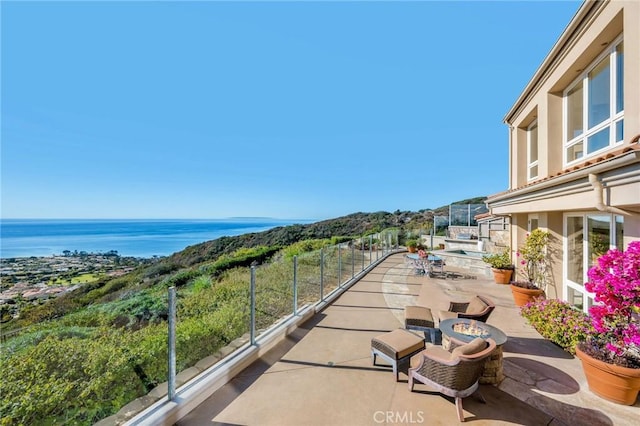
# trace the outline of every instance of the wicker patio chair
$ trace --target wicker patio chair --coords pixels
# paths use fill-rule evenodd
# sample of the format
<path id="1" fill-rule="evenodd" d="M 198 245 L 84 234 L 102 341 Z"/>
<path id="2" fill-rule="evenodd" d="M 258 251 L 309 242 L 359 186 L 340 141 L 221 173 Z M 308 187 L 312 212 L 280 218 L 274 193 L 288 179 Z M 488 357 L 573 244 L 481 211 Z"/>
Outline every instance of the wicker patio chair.
<path id="1" fill-rule="evenodd" d="M 472 395 L 478 388 L 478 381 L 483 371 L 485 360 L 497 346 L 493 339 L 483 339 L 478 337 L 470 342 L 455 348 L 451 353 L 438 346 L 432 346 L 411 358 L 411 366 L 408 371 L 409 387 L 412 392 L 415 380 L 435 388 L 440 393 L 455 398 L 455 402 L 459 421 L 464 422 L 464 417 L 462 403 L 462 398 Z M 484 398 L 480 394 L 479 396 L 484 403 Z"/>
<path id="2" fill-rule="evenodd" d="M 495 304 L 488 298 L 481 295 L 477 295 L 468 302 L 451 302 L 448 311 L 440 311 L 438 314 L 440 321 L 451 318 L 464 318 L 473 319 L 479 321 L 486 322 L 492 312 L 495 308 Z"/>

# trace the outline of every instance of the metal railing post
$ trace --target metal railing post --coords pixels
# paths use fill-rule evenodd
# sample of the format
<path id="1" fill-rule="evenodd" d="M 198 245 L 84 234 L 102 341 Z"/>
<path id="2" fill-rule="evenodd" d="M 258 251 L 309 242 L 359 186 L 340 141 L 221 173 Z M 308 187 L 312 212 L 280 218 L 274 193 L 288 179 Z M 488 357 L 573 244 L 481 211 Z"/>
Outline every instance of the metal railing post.
<path id="1" fill-rule="evenodd" d="M 293 257 L 293 313 L 295 317 L 297 314 L 297 301 L 298 297 L 297 276 L 297 255 Z"/>
<path id="2" fill-rule="evenodd" d="M 369 264 L 371 264 L 373 260 L 372 253 L 372 245 L 373 235 L 370 235 L 369 241 L 370 239 L 369 246 Z"/>
<path id="3" fill-rule="evenodd" d="M 383 238 L 384 242 L 381 255 L 384 256 L 389 250 L 389 234 L 387 233 L 385 233 Z"/>
<path id="4" fill-rule="evenodd" d="M 434 233 L 435 231 L 432 227 L 430 238 L 430 246 L 431 250 L 434 250 Z"/>
<path id="5" fill-rule="evenodd" d="M 322 247 L 320 250 L 320 300 L 323 301 L 324 299 L 324 251 Z"/>
<path id="6" fill-rule="evenodd" d="M 341 287 L 342 285 L 342 269 L 341 250 L 341 244 L 338 244 L 338 287 Z"/>
<path id="7" fill-rule="evenodd" d="M 351 247 L 352 255 L 351 262 L 352 260 L 352 280 L 355 276 L 355 241 L 352 241 Z"/>
<path id="8" fill-rule="evenodd" d="M 171 401 L 174 399 L 176 390 L 176 314 L 176 291 L 175 287 L 170 287 L 168 290 L 168 400 Z"/>
<path id="9" fill-rule="evenodd" d="M 365 270 L 364 269 L 365 262 L 364 257 L 364 248 L 365 240 L 363 236 L 361 239 L 362 258 L 362 267 L 361 271 Z"/>
<path id="10" fill-rule="evenodd" d="M 255 266 L 251 265 L 251 270 L 250 296 L 250 341 L 252 346 L 254 346 L 256 342 L 256 335 L 255 337 L 256 329 L 256 322 L 255 313 L 256 309 L 255 286 Z"/>

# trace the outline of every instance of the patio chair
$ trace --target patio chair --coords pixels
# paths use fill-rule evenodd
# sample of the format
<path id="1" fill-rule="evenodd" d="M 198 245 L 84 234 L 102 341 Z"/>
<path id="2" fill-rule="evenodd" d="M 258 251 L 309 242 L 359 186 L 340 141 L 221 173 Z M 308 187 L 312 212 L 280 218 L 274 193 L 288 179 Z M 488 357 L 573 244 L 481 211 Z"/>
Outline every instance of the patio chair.
<path id="1" fill-rule="evenodd" d="M 428 273 L 430 277 L 434 277 L 437 271 L 440 275 L 444 275 L 446 279 L 446 274 L 444 270 L 444 266 L 446 266 L 445 260 L 437 256 L 432 256 L 432 258 L 428 260 Z"/>
<path id="2" fill-rule="evenodd" d="M 468 302 L 451 302 L 448 311 L 439 311 L 438 317 L 440 321 L 451 318 L 464 318 L 473 319 L 479 321 L 486 322 L 492 312 L 495 308 L 495 304 L 490 299 L 485 296 L 477 295 Z"/>
<path id="3" fill-rule="evenodd" d="M 438 346 L 431 346 L 411 358 L 408 374 L 409 378 L 409 390 L 413 391 L 415 381 L 425 384 L 434 388 L 440 393 L 454 398 L 459 421 L 463 423 L 464 417 L 462 403 L 462 398 L 472 395 L 479 387 L 478 381 L 483 371 L 486 358 L 491 355 L 496 346 L 494 339 L 485 340 L 479 337 L 466 344 L 456 347 L 451 353 Z M 479 394 L 481 401 L 485 402 L 484 398 Z"/>

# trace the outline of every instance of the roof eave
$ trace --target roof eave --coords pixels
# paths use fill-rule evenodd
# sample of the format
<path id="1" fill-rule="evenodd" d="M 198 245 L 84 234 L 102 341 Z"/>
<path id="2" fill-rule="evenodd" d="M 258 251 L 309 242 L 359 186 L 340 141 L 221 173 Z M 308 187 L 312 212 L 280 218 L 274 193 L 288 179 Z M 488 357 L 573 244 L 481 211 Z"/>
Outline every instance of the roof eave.
<path id="1" fill-rule="evenodd" d="M 558 39 L 554 45 L 523 90 L 511 108 L 503 118 L 504 124 L 510 124 L 513 117 L 531 93 L 538 82 L 552 65 L 568 41 L 581 24 L 584 18 L 588 15 L 592 8 L 597 6 L 601 2 L 597 0 L 585 0 Z"/>
<path id="2" fill-rule="evenodd" d="M 487 197 L 486 203 L 491 209 L 491 204 L 520 196 L 524 194 L 531 193 L 584 177 L 592 173 L 598 173 L 629 164 L 640 162 L 640 150 L 634 149 L 616 157 L 575 170 L 560 176 L 547 180 L 543 180 L 539 183 L 530 185 L 511 191 L 502 192 L 491 195 Z"/>

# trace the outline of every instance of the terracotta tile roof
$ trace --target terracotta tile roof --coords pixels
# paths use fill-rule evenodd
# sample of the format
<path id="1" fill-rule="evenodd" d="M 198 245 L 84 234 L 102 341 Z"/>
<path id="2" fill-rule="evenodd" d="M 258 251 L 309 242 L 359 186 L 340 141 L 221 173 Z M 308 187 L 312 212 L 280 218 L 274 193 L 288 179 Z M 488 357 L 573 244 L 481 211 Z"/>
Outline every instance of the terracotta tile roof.
<path id="1" fill-rule="evenodd" d="M 474 216 L 475 221 L 476 220 L 485 218 L 490 217 L 493 215 L 489 212 L 484 212 L 486 213 L 481 213 Z"/>
<path id="2" fill-rule="evenodd" d="M 539 183 L 549 181 L 585 168 L 626 155 L 631 152 L 640 152 L 640 134 L 632 138 L 630 143 L 612 151 L 606 152 L 599 156 L 591 158 L 579 164 L 567 168 L 554 174 L 548 176 L 525 184 L 525 185 L 498 193 L 492 195 L 488 198 L 493 198 L 498 196 L 517 191 L 539 184 Z"/>

